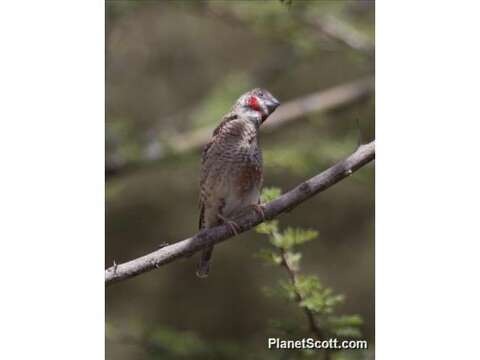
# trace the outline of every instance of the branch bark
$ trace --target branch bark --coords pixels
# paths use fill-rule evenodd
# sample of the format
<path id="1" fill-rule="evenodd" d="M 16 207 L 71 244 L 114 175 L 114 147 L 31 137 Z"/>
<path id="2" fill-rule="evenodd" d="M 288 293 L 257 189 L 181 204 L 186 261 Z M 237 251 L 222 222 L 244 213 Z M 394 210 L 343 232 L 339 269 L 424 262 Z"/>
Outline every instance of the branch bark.
<path id="1" fill-rule="evenodd" d="M 122 264 L 116 264 L 105 271 L 105 281 L 107 285 L 139 275 L 145 272 L 153 270 L 183 257 L 187 257 L 202 249 L 207 245 L 221 242 L 233 237 L 230 227 L 226 224 L 217 227 L 204 230 L 189 238 L 164 247 L 146 255 Z M 290 191 L 264 206 L 265 220 L 273 219 L 282 213 L 290 211 L 297 206 L 320 192 L 325 190 L 348 176 L 375 158 L 375 142 L 360 146 L 353 154 L 319 174 L 302 183 Z M 255 210 L 235 222 L 239 225 L 239 233 L 249 230 L 263 221 L 262 217 Z"/>

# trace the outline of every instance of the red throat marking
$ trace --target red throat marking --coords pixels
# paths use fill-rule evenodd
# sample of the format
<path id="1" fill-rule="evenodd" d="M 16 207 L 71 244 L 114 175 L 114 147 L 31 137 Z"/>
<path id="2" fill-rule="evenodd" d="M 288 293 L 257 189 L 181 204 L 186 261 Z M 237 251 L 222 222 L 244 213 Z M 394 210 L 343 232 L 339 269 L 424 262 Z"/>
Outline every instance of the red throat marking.
<path id="1" fill-rule="evenodd" d="M 248 106 L 254 110 L 256 111 L 260 111 L 260 105 L 256 96 L 251 96 L 248 100 Z"/>

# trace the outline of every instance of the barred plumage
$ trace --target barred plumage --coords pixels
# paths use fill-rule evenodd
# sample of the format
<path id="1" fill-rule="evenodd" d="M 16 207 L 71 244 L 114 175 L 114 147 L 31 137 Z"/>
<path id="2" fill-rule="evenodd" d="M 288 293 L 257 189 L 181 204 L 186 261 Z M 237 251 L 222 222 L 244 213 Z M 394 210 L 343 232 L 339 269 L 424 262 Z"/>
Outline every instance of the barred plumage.
<path id="1" fill-rule="evenodd" d="M 279 103 L 271 94 L 264 90 L 254 89 L 240 97 L 230 113 L 224 116 L 219 126 L 214 130 L 212 138 L 203 150 L 200 180 L 200 214 L 199 225 L 200 229 L 217 226 L 227 219 L 232 220 L 248 207 L 259 203 L 261 186 L 263 181 L 262 156 L 258 140 L 258 130 L 263 121 L 275 110 Z M 213 249 L 213 245 L 203 251 L 201 260 L 197 272 L 198 277 L 207 277 L 209 270 L 209 262 Z"/>

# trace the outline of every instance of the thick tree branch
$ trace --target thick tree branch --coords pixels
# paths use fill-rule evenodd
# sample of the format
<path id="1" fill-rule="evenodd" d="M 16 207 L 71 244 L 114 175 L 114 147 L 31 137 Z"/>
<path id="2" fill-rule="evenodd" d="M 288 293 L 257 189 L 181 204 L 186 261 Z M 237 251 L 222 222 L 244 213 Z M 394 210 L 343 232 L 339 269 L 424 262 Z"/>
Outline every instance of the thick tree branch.
<path id="1" fill-rule="evenodd" d="M 215 244 L 233 237 L 230 227 L 226 224 L 217 227 L 204 230 L 189 238 L 164 247 L 146 255 L 122 264 L 116 264 L 105 271 L 105 280 L 107 285 L 112 283 L 130 278 L 145 272 L 153 270 L 180 258 L 187 257 L 200 250 L 208 244 Z M 351 155 L 328 169 L 304 182 L 275 200 L 268 203 L 264 208 L 265 220 L 273 219 L 282 213 L 289 211 L 320 192 L 325 190 L 346 177 L 375 158 L 375 141 L 368 144 L 362 145 Z M 255 210 L 235 222 L 239 225 L 239 232 L 244 232 L 248 230 L 262 222 L 262 217 Z"/>

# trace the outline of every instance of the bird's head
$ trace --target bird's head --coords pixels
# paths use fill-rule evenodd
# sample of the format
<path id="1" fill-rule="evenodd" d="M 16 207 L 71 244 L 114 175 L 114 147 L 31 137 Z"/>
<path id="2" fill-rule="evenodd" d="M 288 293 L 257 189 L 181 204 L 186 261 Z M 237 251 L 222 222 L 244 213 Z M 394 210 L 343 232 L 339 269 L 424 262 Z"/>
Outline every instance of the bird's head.
<path id="1" fill-rule="evenodd" d="M 264 89 L 256 88 L 242 95 L 237 101 L 234 107 L 234 110 L 240 113 L 242 113 L 249 117 L 255 118 L 259 120 L 259 125 L 265 121 L 275 110 L 280 104 L 280 103 L 271 93 Z"/>

